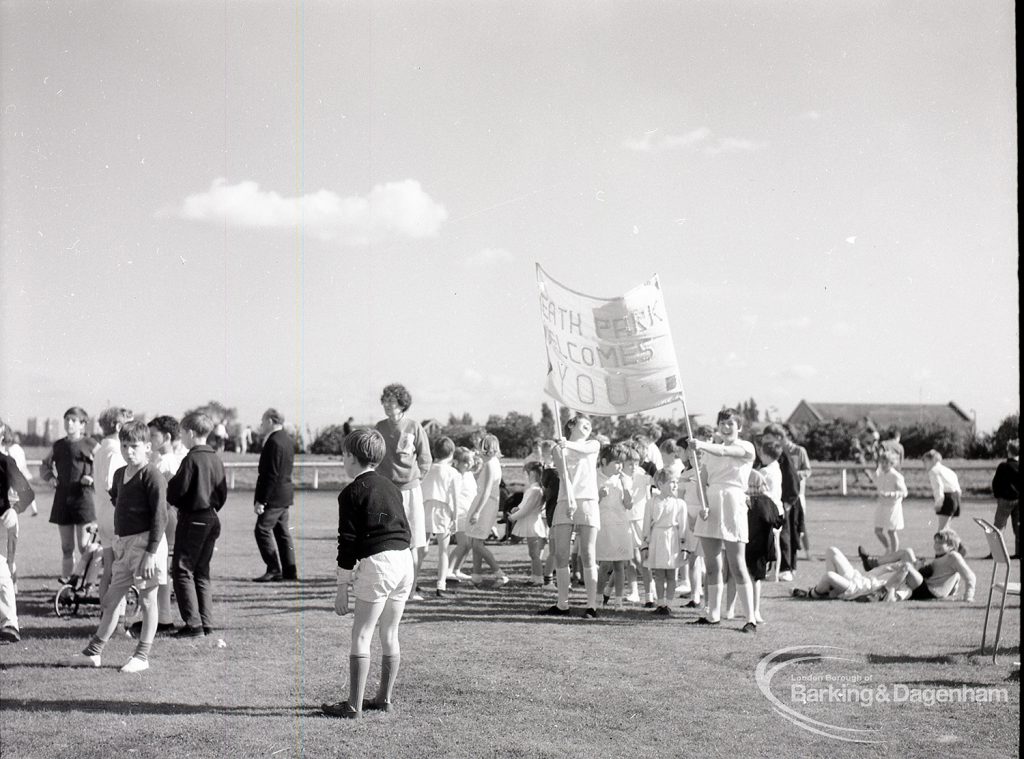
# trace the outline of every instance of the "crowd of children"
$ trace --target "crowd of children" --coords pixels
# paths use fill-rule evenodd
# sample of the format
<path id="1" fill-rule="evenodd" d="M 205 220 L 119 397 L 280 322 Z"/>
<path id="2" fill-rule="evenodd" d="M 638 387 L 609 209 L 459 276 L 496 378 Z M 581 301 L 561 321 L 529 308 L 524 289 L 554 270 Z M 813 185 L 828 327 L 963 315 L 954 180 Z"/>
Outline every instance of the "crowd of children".
<path id="1" fill-rule="evenodd" d="M 713 626 L 735 617 L 739 601 L 743 632 L 754 633 L 762 622 L 761 587 L 770 567 L 803 536 L 802 483 L 809 471 L 805 453 L 773 424 L 753 443 L 741 438 L 743 417 L 733 409 L 722 409 L 715 428 L 698 426 L 693 436 L 656 444 L 644 434 L 616 443 L 594 437 L 590 419 L 582 414 L 568 419 L 558 439 L 539 442 L 523 467 L 526 483 L 517 506 L 505 512 L 511 538 L 525 541 L 529 560 L 528 586 L 555 586 L 555 603 L 538 612 L 550 616 L 567 616 L 573 578 L 585 587 L 584 619 L 598 618 L 598 595 L 615 612 L 634 602 L 661 617 L 672 616 L 671 601 L 680 592 L 697 615 L 691 624 Z M 105 647 L 123 620 L 125 595 L 135 587 L 143 618 L 128 630 L 138 642 L 121 672 L 145 671 L 157 633 L 195 639 L 214 633 L 211 561 L 220 529 L 218 513 L 228 497 L 224 468 L 209 439 L 217 433 L 214 421 L 203 412 L 136 422 L 128 408 L 107 408 L 97 419 L 104 435 L 98 444 L 86 436 L 86 411 L 72 406 L 63 417 L 67 436 L 56 442 L 41 471 L 55 488 L 50 520 L 59 526 L 63 583 L 73 571 L 75 549 L 83 550 L 87 526 L 96 521 L 103 548 L 100 623 L 84 649 L 64 664 L 99 668 Z M 423 600 L 418 580 L 432 538 L 437 543 L 436 597 L 449 596 L 451 583 L 485 584 L 484 563 L 496 588 L 510 581 L 489 547 L 504 501 L 500 444 L 495 435 L 479 434 L 465 448 L 442 436 L 429 447 L 423 428 L 405 416 L 412 399 L 403 385 L 388 385 L 381 398 L 386 417 L 374 430 L 353 430 L 344 439 L 343 464 L 352 481 L 340 494 L 336 614 L 348 614 L 350 593 L 355 597 L 348 700 L 322 705 L 325 715 L 356 718 L 366 709 L 389 710 L 400 659 L 398 628 L 407 600 Z M 947 524 L 959 514 L 960 483 L 935 450 L 924 456 L 940 521 L 934 561 L 923 565 L 898 542 L 907 490 L 896 450 L 880 452 L 874 480 L 879 497 L 873 527 L 894 569 L 872 574 L 864 550 L 865 573 L 855 570 L 836 548 L 828 550 L 825 576 L 801 597 L 848 597 L 880 589 L 895 598 L 943 597 L 963 577 L 967 598 L 973 598 L 974 579 Z M 35 503 L 26 481 L 14 478 L 18 462 L 4 453 L 3 528 L 16 529 L 16 513 Z M 17 639 L 12 549 L 9 572 L 0 577 L 0 638 Z M 379 625 L 382 650 L 381 685 L 374 699 L 364 700 L 371 636 Z M 172 585 L 183 625 L 174 625 L 170 606 Z M 779 536 L 792 524 L 790 547 Z M 470 575 L 461 570 L 466 559 L 473 561 Z"/>

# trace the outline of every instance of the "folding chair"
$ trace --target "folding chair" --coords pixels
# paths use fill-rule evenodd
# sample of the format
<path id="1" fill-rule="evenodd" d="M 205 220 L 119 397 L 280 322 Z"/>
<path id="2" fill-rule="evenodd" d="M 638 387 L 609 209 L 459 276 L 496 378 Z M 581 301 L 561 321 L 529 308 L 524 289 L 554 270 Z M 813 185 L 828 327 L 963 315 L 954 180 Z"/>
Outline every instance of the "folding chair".
<path id="1" fill-rule="evenodd" d="M 1010 558 L 1002 534 L 991 523 L 976 517 L 973 519 L 984 531 L 993 560 L 993 568 L 984 624 L 981 651 L 984 655 L 987 638 L 987 632 L 992 604 L 993 594 L 998 588 L 1001 592 L 1000 606 L 992 657 L 995 664 L 1007 594 L 1021 595 L 1021 584 L 1017 582 L 1012 583 L 1008 582 L 1010 567 Z M 1003 567 L 1002 576 L 999 580 L 996 576 L 1000 566 Z"/>

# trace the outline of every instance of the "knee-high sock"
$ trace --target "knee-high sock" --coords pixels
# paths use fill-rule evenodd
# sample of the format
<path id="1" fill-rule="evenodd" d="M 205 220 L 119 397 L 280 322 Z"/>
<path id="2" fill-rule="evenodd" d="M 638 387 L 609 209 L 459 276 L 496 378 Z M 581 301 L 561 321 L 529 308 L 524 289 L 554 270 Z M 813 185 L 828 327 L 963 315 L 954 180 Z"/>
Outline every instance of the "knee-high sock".
<path id="1" fill-rule="evenodd" d="M 382 655 L 381 664 L 381 677 L 379 687 L 376 698 L 376 703 L 390 703 L 392 699 L 393 688 L 396 681 L 400 663 L 400 654 Z"/>
<path id="2" fill-rule="evenodd" d="M 708 616 L 711 621 L 719 621 L 721 618 L 721 609 L 724 586 L 721 584 L 708 584 Z"/>
<path id="3" fill-rule="evenodd" d="M 586 608 L 596 608 L 597 604 L 598 587 L 597 568 L 596 566 L 583 567 L 583 576 L 587 599 L 587 603 Z"/>
<path id="4" fill-rule="evenodd" d="M 349 705 L 358 711 L 361 711 L 369 668 L 369 656 L 365 654 L 358 655 L 354 654 L 350 656 L 350 682 L 349 697 L 348 701 Z"/>
<path id="5" fill-rule="evenodd" d="M 561 567 L 555 569 L 557 592 L 557 603 L 558 607 L 563 609 L 568 608 L 569 604 L 570 580 L 570 571 L 568 567 Z"/>

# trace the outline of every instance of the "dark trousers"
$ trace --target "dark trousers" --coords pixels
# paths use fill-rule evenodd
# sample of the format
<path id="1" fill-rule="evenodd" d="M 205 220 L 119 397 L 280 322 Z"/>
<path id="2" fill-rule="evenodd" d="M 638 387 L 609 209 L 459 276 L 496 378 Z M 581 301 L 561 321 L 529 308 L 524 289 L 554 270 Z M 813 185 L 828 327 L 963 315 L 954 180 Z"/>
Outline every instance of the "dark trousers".
<path id="1" fill-rule="evenodd" d="M 175 533 L 175 546 L 172 561 L 172 578 L 179 611 L 185 624 L 194 628 L 213 628 L 212 605 L 212 585 L 210 577 L 210 566 L 216 541 L 222 530 L 216 511 L 210 511 L 191 514 L 187 512 L 180 513 Z"/>
<path id="2" fill-rule="evenodd" d="M 268 572 L 280 573 L 286 578 L 294 579 L 296 574 L 294 548 L 288 525 L 289 507 L 267 507 L 262 514 L 258 516 L 254 532 L 257 545 Z"/>
<path id="3" fill-rule="evenodd" d="M 1011 524 L 1014 536 L 1014 541 L 1012 551 L 1012 555 L 1019 556 L 1019 533 L 1020 529 L 1019 508 L 1019 501 L 1015 500 L 997 499 L 997 506 L 993 523 L 997 530 L 1002 531 L 1005 527 L 1008 520 Z"/>
<path id="4" fill-rule="evenodd" d="M 797 564 L 797 557 L 800 546 L 800 536 L 805 530 L 803 508 L 798 498 L 784 503 L 785 517 L 780 534 L 780 545 L 779 570 L 783 572 L 792 572 L 796 570 Z"/>

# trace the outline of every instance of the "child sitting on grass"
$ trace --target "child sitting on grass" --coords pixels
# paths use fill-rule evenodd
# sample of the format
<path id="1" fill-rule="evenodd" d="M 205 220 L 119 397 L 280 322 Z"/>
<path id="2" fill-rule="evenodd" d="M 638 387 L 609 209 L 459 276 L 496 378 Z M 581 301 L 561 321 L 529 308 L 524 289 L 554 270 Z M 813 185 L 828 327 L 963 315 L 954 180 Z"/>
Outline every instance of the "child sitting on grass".
<path id="1" fill-rule="evenodd" d="M 114 561 L 110 585 L 101 601 L 102 617 L 96 632 L 84 650 L 63 663 L 67 666 L 100 667 L 102 651 L 118 624 L 118 610 L 124 597 L 133 584 L 138 589 L 143 618 L 139 638 L 134 654 L 120 670 L 125 673 L 136 673 L 149 669 L 149 654 L 155 636 L 158 619 L 156 596 L 158 586 L 167 583 L 167 542 L 164 534 L 167 520 L 166 485 L 163 477 L 155 466 L 149 463 L 151 448 L 149 429 L 144 421 L 132 421 L 123 425 L 119 433 L 122 454 L 128 465 L 115 471 L 111 496 L 114 502 L 114 523 L 116 536 L 113 548 Z"/>
<path id="2" fill-rule="evenodd" d="M 324 703 L 321 710 L 328 716 L 350 719 L 360 717 L 364 710 L 390 711 L 400 660 L 398 627 L 413 586 L 414 570 L 410 549 L 411 535 L 401 492 L 392 482 L 374 471 L 386 454 L 385 438 L 376 430 L 355 430 L 343 441 L 343 460 L 346 473 L 353 480 L 338 496 L 339 509 L 337 589 L 334 606 L 336 615 L 343 616 L 349 612 L 348 589 L 351 581 L 355 602 L 349 662 L 350 678 L 348 699 L 334 704 Z M 363 701 L 368 672 L 371 639 L 379 622 L 382 652 L 381 679 L 376 699 Z"/>

